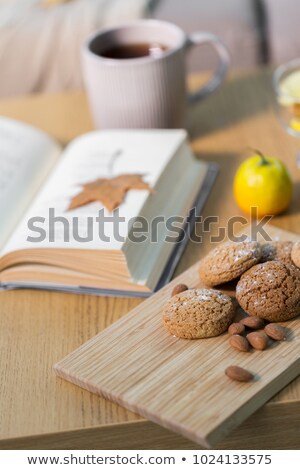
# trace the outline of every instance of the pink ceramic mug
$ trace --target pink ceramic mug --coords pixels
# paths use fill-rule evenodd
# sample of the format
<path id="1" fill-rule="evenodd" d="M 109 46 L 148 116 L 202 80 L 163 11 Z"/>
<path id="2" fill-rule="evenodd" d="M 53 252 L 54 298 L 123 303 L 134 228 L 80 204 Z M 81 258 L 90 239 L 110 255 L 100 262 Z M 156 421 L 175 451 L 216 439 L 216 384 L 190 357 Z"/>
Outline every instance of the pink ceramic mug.
<path id="1" fill-rule="evenodd" d="M 222 42 L 215 35 L 205 32 L 197 32 L 187 35 L 178 27 L 170 23 L 154 20 L 141 20 L 132 23 L 100 31 L 92 35 L 83 46 L 82 58 L 84 78 L 94 122 L 96 128 L 175 128 L 184 127 L 187 107 L 188 102 L 197 102 L 212 93 L 222 82 L 226 74 L 229 64 L 229 54 Z M 190 48 L 205 43 L 211 43 L 215 48 L 219 56 L 219 65 L 213 77 L 201 88 L 187 97 L 186 86 L 185 54 Z M 127 59 L 110 58 L 102 56 L 107 50 L 116 46 L 141 44 L 154 43 L 162 44 L 165 48 L 159 56 L 149 56 Z"/>

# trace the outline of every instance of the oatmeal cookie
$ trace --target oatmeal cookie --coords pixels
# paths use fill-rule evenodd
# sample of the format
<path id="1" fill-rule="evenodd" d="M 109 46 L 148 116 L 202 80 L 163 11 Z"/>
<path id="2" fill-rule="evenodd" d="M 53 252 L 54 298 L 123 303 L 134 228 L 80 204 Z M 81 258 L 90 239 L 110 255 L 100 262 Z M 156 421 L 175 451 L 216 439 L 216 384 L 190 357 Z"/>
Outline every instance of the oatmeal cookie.
<path id="1" fill-rule="evenodd" d="M 241 307 L 251 316 L 257 316 L 272 322 L 276 322 L 285 321 L 295 317 L 300 314 L 300 270 L 292 264 L 286 264 L 280 261 L 269 261 L 265 263 L 256 265 L 243 274 L 237 285 L 236 292 L 236 297 Z"/>
<path id="2" fill-rule="evenodd" d="M 214 286 L 231 281 L 238 278 L 243 273 L 254 265 L 258 263 L 261 257 L 261 248 L 258 242 L 252 241 L 247 241 L 243 242 L 228 242 L 217 247 L 213 250 L 201 261 L 199 270 L 200 278 L 206 286 Z"/>
<path id="3" fill-rule="evenodd" d="M 190 289 L 190 290 L 180 293 L 172 297 L 166 304 L 163 310 L 163 322 L 165 327 L 170 334 L 178 337 L 192 339 L 213 337 L 217 336 L 226 331 L 234 319 L 235 311 L 232 301 L 230 297 L 218 291 L 209 289 Z"/>
<path id="4" fill-rule="evenodd" d="M 294 243 L 290 241 L 274 241 L 262 245 L 261 250 L 262 248 L 262 257 L 260 261 L 261 263 L 274 260 L 283 262 L 288 264 L 292 264 L 291 254 Z"/>

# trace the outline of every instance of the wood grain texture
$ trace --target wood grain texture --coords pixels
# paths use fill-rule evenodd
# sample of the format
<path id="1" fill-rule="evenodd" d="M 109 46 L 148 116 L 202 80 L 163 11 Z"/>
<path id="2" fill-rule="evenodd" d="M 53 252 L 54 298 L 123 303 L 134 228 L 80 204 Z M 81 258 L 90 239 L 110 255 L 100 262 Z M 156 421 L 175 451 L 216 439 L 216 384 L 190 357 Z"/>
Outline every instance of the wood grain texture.
<path id="1" fill-rule="evenodd" d="M 53 364 L 122 316 L 142 301 L 135 299 L 98 298 L 46 292 L 19 291 L 0 293 L 0 369 L 1 373 L 0 392 L 0 448 L 9 440 L 11 448 L 18 448 L 22 439 L 39 449 L 39 444 L 52 448 L 59 446 L 62 433 L 65 448 L 85 447 L 91 432 L 95 436 L 91 443 L 97 448 L 106 448 L 105 432 L 100 431 L 108 425 L 113 427 L 109 435 L 116 448 L 127 448 L 132 445 L 141 428 L 146 433 L 145 442 L 149 448 L 161 448 L 159 437 L 163 446 L 178 448 L 194 444 L 179 437 L 174 439 L 172 434 L 120 407 L 55 377 L 52 368 Z M 281 129 L 274 116 L 272 107 L 273 97 L 269 71 L 261 71 L 232 77 L 214 96 L 194 107 L 190 114 L 190 132 L 194 151 L 202 158 L 218 162 L 221 170 L 217 186 L 211 195 L 205 209 L 204 215 L 220 216 L 220 224 L 226 227 L 227 220 L 234 215 L 241 215 L 234 202 L 231 189 L 232 179 L 236 168 L 245 155 L 245 150 L 248 145 L 256 146 L 266 153 L 281 157 L 286 162 L 295 183 L 295 193 L 293 203 L 288 212 L 274 219 L 273 224 L 300 234 L 300 173 L 295 161 L 295 154 L 299 147 L 299 141 L 289 136 Z M 44 130 L 64 144 L 92 128 L 85 95 L 81 91 L 55 95 L 41 95 L 0 101 L 0 114 L 27 122 Z M 272 440 L 283 448 L 299 448 L 300 426 L 294 426 L 294 432 L 288 431 L 289 423 L 294 423 L 294 412 L 289 415 L 290 405 L 300 406 L 300 378 L 289 385 L 262 409 L 268 409 L 268 420 L 264 420 L 260 428 L 268 449 Z M 209 236 L 205 232 L 202 243 L 190 243 L 176 273 L 184 271 L 210 249 Z M 237 431 L 219 444 L 226 448 L 242 448 L 245 444 L 244 435 Z M 261 448 L 262 441 L 253 421 L 246 420 L 251 428 L 251 448 Z M 204 79 L 200 75 L 191 77 L 190 84 L 194 88 Z M 280 421 L 282 429 L 281 435 L 276 429 Z M 210 226 L 215 233 L 217 224 Z M 234 435 L 234 440 L 228 439 Z"/>
<path id="2" fill-rule="evenodd" d="M 179 435 L 151 422 L 142 420 L 119 424 L 114 424 L 57 433 L 28 436 L 15 439 L 5 439 L 1 441 L 1 449 L 94 449 L 104 449 L 108 450 L 123 449 L 202 449 L 204 448 Z M 240 426 L 226 437 L 216 448 L 221 449 L 299 449 L 299 435 L 297 431 L 300 426 L 300 407 L 298 403 L 288 403 L 283 407 L 277 406 L 275 411 L 273 405 L 268 404 L 250 417 Z"/>
<path id="3" fill-rule="evenodd" d="M 226 436 L 230 431 L 240 424 L 263 404 L 300 373 L 300 319 L 284 323 L 289 330 L 286 342 L 275 342 L 264 352 L 252 350 L 248 353 L 242 353 L 230 347 L 227 334 L 203 340 L 188 340 L 174 337 L 167 333 L 162 324 L 162 308 L 170 297 L 173 287 L 178 283 L 183 283 L 190 287 L 205 287 L 199 280 L 198 267 L 200 263 L 196 264 L 127 315 L 69 355 L 55 366 L 56 373 L 61 377 L 92 392 L 111 400 L 205 447 L 210 447 Z M 225 369 L 232 365 L 238 365 L 255 374 L 255 381 L 246 384 L 231 381 L 224 374 Z M 267 232 L 273 240 L 290 240 L 299 241 L 299 237 L 271 226 Z"/>

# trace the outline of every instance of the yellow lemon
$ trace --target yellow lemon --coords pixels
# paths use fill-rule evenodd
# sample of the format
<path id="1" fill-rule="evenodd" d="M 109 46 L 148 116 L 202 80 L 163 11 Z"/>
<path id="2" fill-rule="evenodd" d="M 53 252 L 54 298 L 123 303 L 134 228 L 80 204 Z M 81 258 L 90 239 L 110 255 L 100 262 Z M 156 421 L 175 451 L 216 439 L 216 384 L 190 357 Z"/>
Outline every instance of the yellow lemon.
<path id="1" fill-rule="evenodd" d="M 280 213 L 287 209 L 292 199 L 293 185 L 288 172 L 285 166 L 280 160 L 270 157 L 266 157 L 256 150 L 256 154 L 244 161 L 237 170 L 234 181 L 234 194 L 237 203 L 242 210 L 247 213 L 251 213 L 251 208 L 257 207 L 257 216 L 261 217 L 265 215 L 275 215 Z"/>
<path id="2" fill-rule="evenodd" d="M 290 121 L 290 127 L 297 132 L 300 132 L 300 120 L 297 118 L 292 118 Z"/>

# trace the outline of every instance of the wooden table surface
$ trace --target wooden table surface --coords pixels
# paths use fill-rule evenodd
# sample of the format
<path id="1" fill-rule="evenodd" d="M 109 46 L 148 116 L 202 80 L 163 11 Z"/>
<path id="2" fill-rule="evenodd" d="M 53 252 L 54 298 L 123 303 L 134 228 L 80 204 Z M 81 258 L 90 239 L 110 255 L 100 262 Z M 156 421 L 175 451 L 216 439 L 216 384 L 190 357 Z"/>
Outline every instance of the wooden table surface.
<path id="1" fill-rule="evenodd" d="M 137 299 L 122 299 L 32 291 L 8 291 L 0 294 L 0 448 L 111 449 L 188 449 L 197 448 L 193 443 L 137 416 L 114 404 L 55 377 L 52 368 L 53 364 L 141 302 Z M 273 112 L 273 99 L 269 71 L 231 76 L 222 89 L 190 111 L 189 128 L 194 151 L 203 159 L 217 161 L 221 168 L 220 176 L 206 206 L 204 215 L 219 216 L 219 224 L 225 227 L 229 217 L 240 214 L 232 197 L 232 181 L 235 170 L 247 153 L 247 145 L 285 160 L 295 182 L 294 200 L 288 212 L 274 219 L 273 224 L 300 234 L 300 171 L 295 164 L 295 154 L 300 142 L 286 134 L 279 126 Z M 217 448 L 236 449 L 300 448 L 300 378 L 298 378 L 222 442 Z M 0 115 L 16 118 L 43 129 L 65 145 L 73 138 L 92 129 L 85 95 L 81 91 L 55 95 L 41 95 L 0 101 Z M 202 244 L 190 243 L 178 269 L 180 273 L 200 258 L 210 247 L 207 233 Z M 202 76 L 193 76 L 190 81 L 193 88 L 202 80 Z"/>

